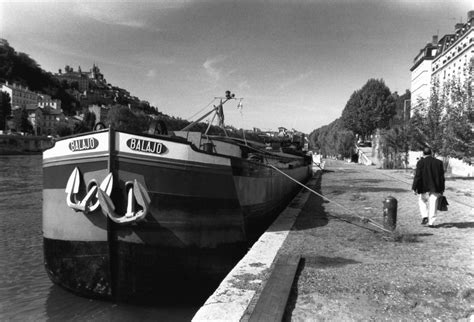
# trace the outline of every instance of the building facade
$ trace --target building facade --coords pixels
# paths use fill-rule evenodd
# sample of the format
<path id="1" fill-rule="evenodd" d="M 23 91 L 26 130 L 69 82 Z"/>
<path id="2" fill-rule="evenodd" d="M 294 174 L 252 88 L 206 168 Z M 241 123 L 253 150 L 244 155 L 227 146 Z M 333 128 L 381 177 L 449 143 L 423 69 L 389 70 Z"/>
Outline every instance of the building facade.
<path id="1" fill-rule="evenodd" d="M 35 112 L 35 119 L 34 130 L 37 135 L 55 135 L 56 131 L 59 126 L 70 126 L 62 110 L 56 110 L 49 107 L 43 108 L 38 107 Z"/>
<path id="2" fill-rule="evenodd" d="M 432 78 L 439 82 L 441 88 L 447 81 L 454 80 L 458 80 L 464 82 L 472 72 L 472 61 L 474 57 L 474 10 L 468 13 L 468 19 L 466 23 L 459 23 L 455 25 L 455 34 L 443 36 L 438 45 L 438 53 L 432 64 Z"/>
<path id="3" fill-rule="evenodd" d="M 411 74 L 411 89 L 410 87 L 412 101 L 415 105 L 418 101 L 427 100 L 430 96 L 430 92 L 432 72 L 432 63 L 437 54 L 438 48 L 438 41 L 437 36 L 433 36 L 432 42 L 427 44 L 424 48 L 420 50 L 419 54 L 415 57 L 413 66 L 410 68 Z"/>
<path id="4" fill-rule="evenodd" d="M 99 67 L 94 64 L 93 65 L 89 72 L 82 72 L 80 65 L 76 72 L 71 66 L 65 66 L 64 73 L 60 68 L 58 73 L 54 75 L 59 81 L 65 81 L 69 84 L 72 85 L 77 82 L 77 90 L 81 92 L 89 91 L 91 83 L 95 84 L 98 86 L 102 86 L 107 83 L 103 75 L 100 71 Z"/>
<path id="5" fill-rule="evenodd" d="M 437 85 L 441 89 L 448 82 L 454 80 L 464 83 L 467 79 L 472 79 L 474 71 L 474 10 L 468 12 L 466 23 L 456 23 L 453 34 L 446 34 L 439 41 L 435 35 L 433 41 L 420 50 L 419 54 L 415 57 L 413 65 L 410 69 L 411 73 L 411 97 L 412 113 L 423 100 L 429 100 L 432 88 Z"/>
<path id="6" fill-rule="evenodd" d="M 53 99 L 48 95 L 43 94 L 39 94 L 38 97 L 38 99 L 37 106 L 41 108 L 45 108 L 47 107 L 55 110 L 62 111 L 61 105 L 61 101 L 57 99 Z"/>
<path id="7" fill-rule="evenodd" d="M 37 104 L 38 100 L 38 94 L 30 90 L 26 87 L 20 85 L 14 84 L 9 84 L 7 81 L 5 84 L 1 84 L 0 90 L 9 94 L 11 100 L 11 104 L 12 110 L 20 108 L 26 108 L 28 104 Z"/>
<path id="8" fill-rule="evenodd" d="M 25 87 L 14 84 L 10 84 L 8 82 L 0 85 L 0 90 L 9 94 L 11 99 L 12 113 L 19 113 L 23 110 L 26 110 L 29 121 L 33 127 L 34 134 L 39 135 L 48 135 L 55 134 L 58 126 L 64 125 L 69 126 L 69 125 L 61 107 L 61 100 L 53 99 L 48 95 L 34 92 Z M 11 131 L 16 130 L 17 125 L 12 123 L 8 126 Z"/>

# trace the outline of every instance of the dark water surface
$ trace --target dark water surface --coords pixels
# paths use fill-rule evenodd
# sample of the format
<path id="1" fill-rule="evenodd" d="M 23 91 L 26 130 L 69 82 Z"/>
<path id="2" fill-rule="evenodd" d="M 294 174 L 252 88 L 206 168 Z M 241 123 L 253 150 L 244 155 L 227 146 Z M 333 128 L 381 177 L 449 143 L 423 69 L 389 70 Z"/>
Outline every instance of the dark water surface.
<path id="1" fill-rule="evenodd" d="M 190 303 L 182 304 L 178 303 L 172 304 L 132 305 L 95 300 L 80 297 L 68 292 L 57 286 L 53 285 L 46 274 L 43 264 L 42 239 L 42 159 L 41 155 L 27 156 L 0 156 L 0 321 L 145 321 L 189 321 L 205 299 L 201 296 Z"/>

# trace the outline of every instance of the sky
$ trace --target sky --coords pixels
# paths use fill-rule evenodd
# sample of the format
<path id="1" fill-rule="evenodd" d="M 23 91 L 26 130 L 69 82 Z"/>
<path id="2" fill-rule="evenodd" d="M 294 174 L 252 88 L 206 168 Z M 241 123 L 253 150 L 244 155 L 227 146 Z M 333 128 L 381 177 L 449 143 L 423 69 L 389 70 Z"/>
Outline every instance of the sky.
<path id="1" fill-rule="evenodd" d="M 469 0 L 313 0 L 217 0 L 96 1 L 0 1 L 0 38 L 5 38 L 16 51 L 26 53 L 47 71 L 56 73 L 66 65 L 88 71 L 94 63 L 98 65 L 108 82 L 128 90 L 131 94 L 149 102 L 163 113 L 187 119 L 206 107 L 216 97 L 223 96 L 227 89 L 242 99 L 243 109 L 237 109 L 238 101 L 230 101 L 225 106 L 226 123 L 237 128 L 275 130 L 280 126 L 292 128 L 308 133 L 333 121 L 340 116 L 350 95 L 365 84 L 370 78 L 383 79 L 392 92 L 404 93 L 410 86 L 410 68 L 416 55 L 437 34 L 441 37 L 454 31 L 454 24 L 467 21 L 467 12 L 474 9 L 474 4 Z"/>

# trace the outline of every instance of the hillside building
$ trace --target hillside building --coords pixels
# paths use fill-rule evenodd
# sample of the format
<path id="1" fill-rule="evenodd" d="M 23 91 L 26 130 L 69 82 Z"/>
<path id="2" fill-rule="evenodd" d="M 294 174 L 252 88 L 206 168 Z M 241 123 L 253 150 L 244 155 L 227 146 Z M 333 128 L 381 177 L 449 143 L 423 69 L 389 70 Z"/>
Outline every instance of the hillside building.
<path id="1" fill-rule="evenodd" d="M 9 84 L 7 81 L 5 84 L 1 84 L 0 90 L 9 94 L 11 101 L 10 101 L 12 109 L 13 110 L 20 108 L 26 108 L 28 104 L 36 104 L 38 101 L 38 94 L 30 90 L 26 87 L 20 85 L 14 84 Z"/>
<path id="2" fill-rule="evenodd" d="M 65 66 L 64 73 L 60 68 L 57 74 L 53 75 L 60 81 L 66 81 L 69 85 L 73 86 L 77 86 L 77 90 L 81 92 L 88 91 L 93 84 L 100 87 L 104 86 L 106 83 L 104 76 L 100 71 L 99 67 L 94 64 L 93 65 L 89 72 L 82 72 L 80 65 L 76 72 L 71 66 Z"/>

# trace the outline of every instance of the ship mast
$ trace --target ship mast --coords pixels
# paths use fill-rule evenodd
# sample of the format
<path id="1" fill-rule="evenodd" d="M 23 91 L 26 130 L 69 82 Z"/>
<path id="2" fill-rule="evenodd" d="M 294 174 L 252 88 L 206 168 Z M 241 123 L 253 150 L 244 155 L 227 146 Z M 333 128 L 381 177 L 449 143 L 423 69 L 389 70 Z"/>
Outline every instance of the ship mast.
<path id="1" fill-rule="evenodd" d="M 229 91 L 225 91 L 225 97 L 215 97 L 215 99 L 220 99 L 220 101 L 219 105 L 215 106 L 212 110 L 206 113 L 198 119 L 194 121 L 182 129 L 181 131 L 188 131 L 198 123 L 208 116 L 214 113 L 214 115 L 205 133 L 206 135 L 216 116 L 219 118 L 219 124 L 224 131 L 227 137 L 227 133 L 225 130 L 224 126 L 224 122 L 223 105 L 228 101 L 234 99 L 236 99 L 234 94 Z"/>

